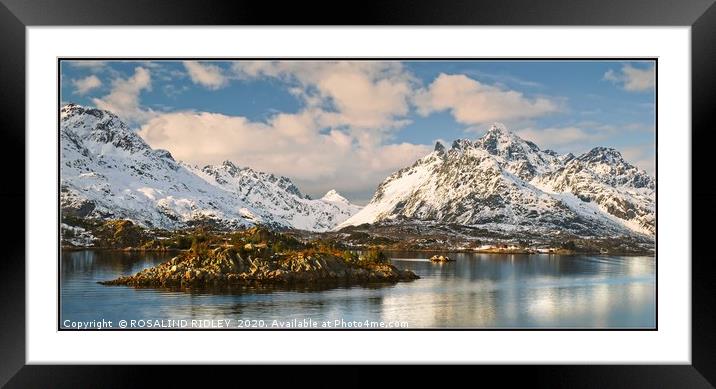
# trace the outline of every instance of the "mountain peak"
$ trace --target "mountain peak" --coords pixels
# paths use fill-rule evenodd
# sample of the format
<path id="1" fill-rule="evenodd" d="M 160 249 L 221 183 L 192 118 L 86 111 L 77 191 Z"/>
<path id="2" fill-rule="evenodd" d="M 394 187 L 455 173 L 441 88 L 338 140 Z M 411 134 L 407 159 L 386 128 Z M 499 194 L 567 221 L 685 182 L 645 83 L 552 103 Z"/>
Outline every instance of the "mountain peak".
<path id="1" fill-rule="evenodd" d="M 62 106 L 60 110 L 61 113 L 65 113 L 73 111 L 81 107 L 81 106 L 75 103 L 69 103 L 67 104 Z"/>
<path id="2" fill-rule="evenodd" d="M 500 123 L 493 123 L 488 129 L 485 133 L 478 141 L 483 144 L 498 143 L 509 143 L 513 142 L 515 138 L 517 139 L 521 139 L 516 135 L 509 130 L 507 128 L 504 124 Z"/>
<path id="3" fill-rule="evenodd" d="M 654 180 L 626 164 L 618 151 L 606 147 L 595 148 L 575 161 L 572 154 L 561 155 L 553 151 L 543 151 L 535 144 L 507 130 L 504 125 L 494 124 L 477 140 L 456 139 L 450 151 L 435 158 L 443 144 L 437 143 L 434 151 L 410 166 L 396 171 L 381 183 L 370 202 L 357 213 L 336 228 L 384 222 L 386 226 L 406 223 L 424 226 L 447 224 L 478 226 L 487 230 L 518 229 L 525 231 L 543 231 L 547 234 L 566 232 L 581 236 L 601 236 L 614 233 L 648 235 L 654 233 L 653 198 Z"/>
<path id="4" fill-rule="evenodd" d="M 606 147 L 595 147 L 579 157 L 580 160 L 588 162 L 609 162 L 607 163 L 624 162 L 623 158 L 620 152 L 614 148 Z"/>
<path id="5" fill-rule="evenodd" d="M 106 117 L 110 119 L 115 119 L 118 117 L 116 115 L 109 111 L 104 110 L 92 107 L 83 106 L 75 103 L 69 103 L 61 107 L 60 112 L 61 118 L 62 120 L 66 119 L 76 115 L 80 115 L 84 114 L 93 116 L 97 119 L 102 119 Z"/>
<path id="6" fill-rule="evenodd" d="M 229 160 L 225 160 L 219 165 L 208 165 L 203 169 L 206 171 L 211 171 L 217 169 L 225 171 L 228 174 L 233 177 L 237 177 L 241 175 L 246 173 L 244 172 L 251 169 L 241 167 Z M 249 170 L 248 173 L 252 173 Z"/>
<path id="7" fill-rule="evenodd" d="M 235 170 L 240 170 L 240 167 L 233 163 L 232 161 L 228 160 L 224 160 L 221 165 L 226 168 L 228 169 Z"/>
<path id="8" fill-rule="evenodd" d="M 490 127 L 487 132 L 487 133 L 498 134 L 505 134 L 507 135 L 512 134 L 511 133 L 503 123 L 495 122 Z"/>
<path id="9" fill-rule="evenodd" d="M 117 148 L 131 153 L 146 152 L 153 152 L 143 139 L 116 115 L 109 111 L 91 107 L 87 107 L 71 103 L 64 106 L 60 109 L 61 132 L 66 136 L 78 138 L 89 142 L 86 146 L 99 154 L 105 153 L 104 145 L 110 144 Z"/>
<path id="10" fill-rule="evenodd" d="M 510 160 L 516 159 L 534 159 L 527 156 L 527 154 L 533 154 L 540 151 L 539 147 L 532 142 L 523 139 L 506 128 L 506 126 L 500 123 L 494 123 L 486 132 L 482 137 L 475 141 L 475 144 L 494 155 L 499 155 Z"/>
<path id="11" fill-rule="evenodd" d="M 441 153 L 445 151 L 445 146 L 439 141 L 437 141 L 434 148 L 434 151 Z"/>
<path id="12" fill-rule="evenodd" d="M 63 105 L 60 110 L 61 113 L 67 113 L 86 108 L 76 103 L 69 103 L 64 105 Z"/>
<path id="13" fill-rule="evenodd" d="M 451 148 L 457 150 L 463 150 L 473 145 L 473 144 L 470 140 L 464 139 L 458 139 L 453 141 Z"/>
<path id="14" fill-rule="evenodd" d="M 331 202 L 348 202 L 348 200 L 344 197 L 337 191 L 334 189 L 330 189 L 321 199 L 321 200 Z"/>

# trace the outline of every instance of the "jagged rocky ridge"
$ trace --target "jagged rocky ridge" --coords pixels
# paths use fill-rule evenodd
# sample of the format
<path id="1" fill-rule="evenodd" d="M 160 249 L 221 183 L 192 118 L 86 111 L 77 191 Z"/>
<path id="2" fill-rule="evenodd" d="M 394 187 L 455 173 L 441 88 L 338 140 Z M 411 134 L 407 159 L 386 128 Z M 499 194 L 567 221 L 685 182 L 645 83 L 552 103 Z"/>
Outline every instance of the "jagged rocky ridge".
<path id="1" fill-rule="evenodd" d="M 195 167 L 175 160 L 168 151 L 153 149 L 112 112 L 70 104 L 61 108 L 60 129 L 61 176 L 60 201 L 63 215 L 84 218 L 107 219 L 128 219 L 146 227 L 159 228 L 181 228 L 199 220 L 209 220 L 229 229 L 259 224 L 281 228 L 293 228 L 314 231 L 324 231 L 332 228 L 361 209 L 333 191 L 328 192 L 324 198 L 315 200 L 303 195 L 290 179 L 239 167 L 228 161 L 218 166 Z"/>
<path id="2" fill-rule="evenodd" d="M 359 212 L 338 226 L 337 229 L 364 224 L 446 223 L 474 226 L 498 231 L 559 233 L 563 232 L 582 236 L 635 235 L 647 237 L 655 235 L 655 179 L 643 171 L 627 163 L 618 151 L 608 148 L 598 147 L 580 156 L 560 155 L 552 151 L 544 150 L 509 131 L 502 124 L 495 124 L 480 138 L 474 141 L 457 139 L 449 150 L 438 142 L 433 152 L 420 159 L 411 166 L 397 171 L 379 185 L 370 203 Z"/>

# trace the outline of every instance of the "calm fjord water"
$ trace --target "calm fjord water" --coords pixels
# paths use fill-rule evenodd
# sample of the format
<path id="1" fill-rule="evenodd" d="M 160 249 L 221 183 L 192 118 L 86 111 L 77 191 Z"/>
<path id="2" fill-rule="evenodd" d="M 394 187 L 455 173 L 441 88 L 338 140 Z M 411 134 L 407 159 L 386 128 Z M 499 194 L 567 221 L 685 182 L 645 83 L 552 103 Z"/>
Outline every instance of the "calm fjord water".
<path id="1" fill-rule="evenodd" d="M 396 267 L 413 270 L 421 279 L 411 282 L 369 287 L 345 287 L 320 291 L 298 291 L 280 290 L 223 294 L 145 289 L 100 285 L 95 282 L 135 273 L 171 258 L 173 254 L 151 253 L 130 253 L 88 250 L 63 253 L 61 260 L 61 302 L 60 325 L 67 320 L 77 321 L 150 319 L 155 320 L 180 319 L 218 319 L 283 321 L 311 319 L 317 321 L 342 319 L 346 321 L 404 321 L 411 328 L 449 328 L 454 327 L 499 328 L 655 328 L 655 259 L 651 257 L 570 256 L 469 254 L 450 254 L 457 261 L 443 264 L 430 263 L 427 253 L 403 252 L 390 254 Z"/>

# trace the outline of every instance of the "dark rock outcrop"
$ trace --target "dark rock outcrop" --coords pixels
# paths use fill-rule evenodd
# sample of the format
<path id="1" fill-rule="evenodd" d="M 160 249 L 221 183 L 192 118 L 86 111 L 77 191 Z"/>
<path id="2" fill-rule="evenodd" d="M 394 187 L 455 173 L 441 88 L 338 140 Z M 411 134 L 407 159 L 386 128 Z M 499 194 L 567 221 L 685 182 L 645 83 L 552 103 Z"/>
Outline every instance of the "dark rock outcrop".
<path id="1" fill-rule="evenodd" d="M 306 254 L 298 252 L 283 255 L 279 254 L 266 258 L 248 256 L 244 259 L 237 250 L 229 247 L 221 247 L 200 254 L 193 252 L 186 252 L 160 265 L 146 269 L 134 275 L 121 277 L 115 280 L 99 282 L 104 285 L 123 285 L 145 287 L 216 287 L 236 285 L 291 284 L 308 284 L 331 283 L 355 284 L 408 281 L 420 278 L 410 270 L 401 270 L 388 263 L 372 263 L 364 261 L 351 261 L 329 253 L 316 253 Z"/>

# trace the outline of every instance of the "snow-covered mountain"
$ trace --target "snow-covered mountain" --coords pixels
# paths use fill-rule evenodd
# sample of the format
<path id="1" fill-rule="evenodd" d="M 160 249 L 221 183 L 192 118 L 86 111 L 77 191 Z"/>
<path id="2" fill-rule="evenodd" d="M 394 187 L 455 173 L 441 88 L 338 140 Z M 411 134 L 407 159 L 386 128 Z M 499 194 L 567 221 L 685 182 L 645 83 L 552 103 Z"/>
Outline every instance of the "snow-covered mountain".
<path id="1" fill-rule="evenodd" d="M 206 181 L 226 191 L 234 194 L 241 200 L 262 211 L 264 216 L 264 220 L 272 220 L 280 225 L 311 231 L 322 231 L 329 230 L 359 211 L 360 207 L 351 203 L 334 190 L 330 190 L 322 199 L 314 200 L 302 194 L 289 178 L 261 172 L 257 172 L 247 167 L 238 167 L 229 161 L 224 161 L 221 165 L 215 166 L 210 165 L 199 169 L 195 167 L 186 166 L 189 170 Z"/>
<path id="2" fill-rule="evenodd" d="M 339 225 L 336 229 L 368 223 L 434 222 L 467 225 L 502 231 L 526 230 L 550 233 L 567 232 L 585 236 L 609 234 L 628 234 L 651 235 L 655 234 L 655 180 L 645 172 L 627 163 L 616 149 L 596 148 L 578 157 L 542 150 L 533 143 L 522 139 L 499 124 L 494 124 L 481 139 L 474 140 L 455 140 L 449 150 L 438 142 L 433 152 L 420 159 L 411 166 L 397 171 L 380 184 L 370 203 L 355 215 Z"/>
<path id="3" fill-rule="evenodd" d="M 212 219 L 229 228 L 257 224 L 317 231 L 324 231 L 334 227 L 361 209 L 333 191 L 329 191 L 324 198 L 315 200 L 303 195 L 290 179 L 239 167 L 228 161 L 218 166 L 195 167 L 175 160 L 168 151 L 153 149 L 115 115 L 107 111 L 70 104 L 61 108 L 60 130 L 61 166 L 61 187 L 60 200 L 63 213 L 77 217 L 129 219 L 148 227 L 177 228 L 199 219 Z"/>
<path id="4" fill-rule="evenodd" d="M 312 199 L 302 194 L 290 179 L 237 166 L 228 161 L 216 166 L 196 167 L 174 160 L 169 151 L 153 149 L 115 115 L 107 111 L 70 104 L 61 109 L 60 137 L 61 155 L 61 206 L 64 214 L 80 217 L 129 219 L 149 227 L 176 228 L 200 219 L 211 219 L 228 227 L 260 224 L 313 231 L 323 231 L 368 223 L 428 222 L 459 224 L 508 231 L 522 229 L 550 232 L 561 231 L 584 235 L 635 233 L 649 236 L 655 233 L 655 180 L 645 172 L 627 163 L 615 149 L 596 148 L 580 156 L 559 155 L 520 138 L 501 125 L 494 125 L 478 140 L 456 140 L 449 150 L 438 142 L 433 152 L 388 177 L 378 188 L 370 203 L 363 210 L 333 190 L 320 199 Z"/>

